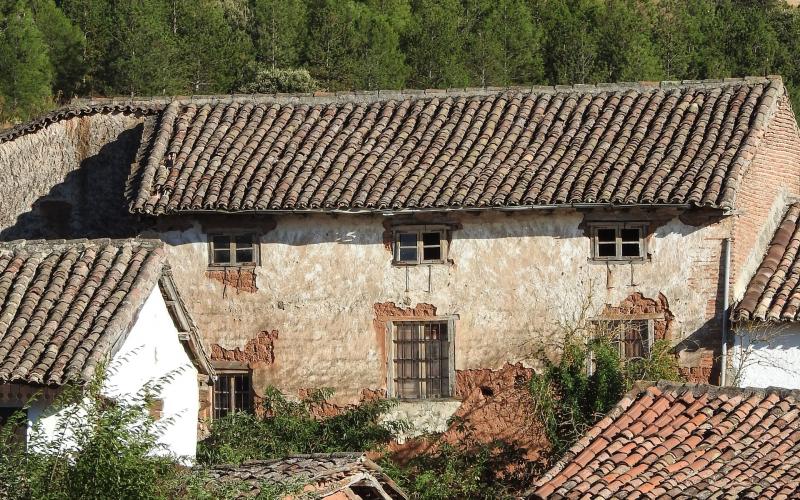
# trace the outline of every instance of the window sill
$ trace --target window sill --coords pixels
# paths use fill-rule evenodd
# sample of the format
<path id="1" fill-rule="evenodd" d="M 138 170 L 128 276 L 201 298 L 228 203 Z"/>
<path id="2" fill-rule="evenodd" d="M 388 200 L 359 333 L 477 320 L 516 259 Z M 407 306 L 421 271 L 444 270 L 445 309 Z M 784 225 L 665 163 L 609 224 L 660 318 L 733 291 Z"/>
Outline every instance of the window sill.
<path id="1" fill-rule="evenodd" d="M 451 396 L 449 397 L 433 398 L 419 399 L 401 398 L 395 397 L 389 399 L 394 399 L 401 403 L 419 404 L 420 403 L 446 403 L 461 402 L 462 399 Z"/>
<path id="2" fill-rule="evenodd" d="M 392 261 L 391 265 L 394 267 L 416 267 L 436 265 L 445 265 L 449 263 L 446 261 L 434 261 L 412 262 L 400 262 Z"/>
<path id="3" fill-rule="evenodd" d="M 221 271 L 235 269 L 254 270 L 259 265 L 255 264 L 213 264 L 209 265 L 205 268 L 209 271 Z"/>
<path id="4" fill-rule="evenodd" d="M 640 258 L 620 259 L 609 259 L 589 257 L 588 261 L 593 264 L 614 265 L 641 264 L 650 263 L 652 259 L 649 257 Z"/>

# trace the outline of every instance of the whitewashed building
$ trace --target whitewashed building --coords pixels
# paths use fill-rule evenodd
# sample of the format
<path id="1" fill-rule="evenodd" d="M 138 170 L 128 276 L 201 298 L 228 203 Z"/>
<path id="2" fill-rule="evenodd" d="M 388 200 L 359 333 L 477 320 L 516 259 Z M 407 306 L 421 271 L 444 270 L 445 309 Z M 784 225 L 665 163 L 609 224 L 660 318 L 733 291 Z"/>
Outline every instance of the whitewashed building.
<path id="1" fill-rule="evenodd" d="M 760 266 L 750 282 L 741 302 L 734 309 L 735 330 L 736 334 L 733 349 L 733 362 L 731 367 L 734 381 L 742 387 L 767 387 L 771 386 L 795 389 L 800 389 L 800 260 L 800 202 L 788 206 L 786 213 L 776 231 Z"/>
<path id="2" fill-rule="evenodd" d="M 47 438 L 56 432 L 58 415 L 69 411 L 69 407 L 55 414 L 51 405 L 65 385 L 80 386 L 92 380 L 98 368 L 104 368 L 103 393 L 114 400 L 134 402 L 148 385 L 159 384 L 160 388 L 150 409 L 151 415 L 170 426 L 159 439 L 166 452 L 191 460 L 195 454 L 201 395 L 211 384 L 212 370 L 197 338 L 196 329 L 175 289 L 161 243 L 142 240 L 57 240 L 53 241 L 18 241 L 0 244 L 0 420 L 6 420 L 13 412 L 26 411 L 29 435 L 37 422 Z"/>

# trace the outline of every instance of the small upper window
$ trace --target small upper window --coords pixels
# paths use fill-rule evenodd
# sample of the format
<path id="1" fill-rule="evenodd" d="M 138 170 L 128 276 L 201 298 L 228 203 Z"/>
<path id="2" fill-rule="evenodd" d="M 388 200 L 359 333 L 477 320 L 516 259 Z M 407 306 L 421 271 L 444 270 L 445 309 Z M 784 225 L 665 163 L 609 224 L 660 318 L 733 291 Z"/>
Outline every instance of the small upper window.
<path id="1" fill-rule="evenodd" d="M 599 226 L 595 227 L 593 233 L 593 258 L 600 260 L 640 260 L 645 258 L 645 226 L 640 224 L 617 224 Z"/>
<path id="2" fill-rule="evenodd" d="M 239 235 L 212 235 L 210 238 L 211 243 L 210 254 L 210 261 L 212 266 L 230 266 L 253 265 L 257 264 L 257 247 L 253 234 L 241 234 Z"/>
<path id="3" fill-rule="evenodd" d="M 440 263 L 445 261 L 446 248 L 447 244 L 444 230 L 399 230 L 395 232 L 394 245 L 394 264 L 410 265 L 426 263 Z"/>

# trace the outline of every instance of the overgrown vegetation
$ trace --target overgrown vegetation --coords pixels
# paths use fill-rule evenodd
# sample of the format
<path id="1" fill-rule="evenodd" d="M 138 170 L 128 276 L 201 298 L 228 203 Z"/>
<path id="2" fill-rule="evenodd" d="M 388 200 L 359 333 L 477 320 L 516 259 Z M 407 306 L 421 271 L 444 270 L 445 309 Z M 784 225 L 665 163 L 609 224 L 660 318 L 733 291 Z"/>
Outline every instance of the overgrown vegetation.
<path id="1" fill-rule="evenodd" d="M 392 440 L 398 432 L 408 429 L 404 421 L 381 421 L 381 416 L 395 405 L 395 401 L 383 399 L 368 401 L 356 406 L 349 407 L 330 416 L 318 418 L 324 411 L 332 394 L 331 390 L 314 390 L 309 396 L 298 401 L 290 400 L 274 388 L 267 388 L 262 405 L 263 417 L 239 411 L 212 422 L 211 435 L 198 445 L 198 462 L 210 464 L 229 463 L 235 464 L 247 460 L 277 458 L 292 454 L 364 451 L 377 450 Z"/>
<path id="2" fill-rule="evenodd" d="M 588 340 L 580 336 L 572 334 L 566 336 L 561 349 L 561 355 L 556 362 L 545 359 L 543 372 L 533 375 L 529 387 L 536 404 L 535 411 L 544 428 L 551 445 L 550 453 L 551 457 L 559 457 L 592 425 L 615 406 L 637 380 L 680 380 L 677 361 L 667 340 L 656 340 L 646 356 L 629 360 L 622 359 L 615 335 L 609 333 L 596 336 Z"/>
<path id="3" fill-rule="evenodd" d="M 581 83 L 642 80 L 719 78 L 729 76 L 783 74 L 799 111 L 799 93 L 793 91 L 800 81 L 800 68 L 796 55 L 800 42 L 800 11 L 779 0 L 138 0 L 134 2 L 107 0 L 8 0 L 0 6 L 0 120 L 19 121 L 76 95 L 172 95 L 228 93 L 241 88 L 304 90 L 310 82 L 291 70 L 306 69 L 323 90 L 378 89 Z"/>
<path id="4" fill-rule="evenodd" d="M 15 429 L 26 422 L 21 413 L 0 430 L 0 497 L 13 499 L 190 498 L 202 499 L 235 498 L 246 486 L 242 484 L 210 484 L 201 471 L 192 471 L 179 465 L 179 457 L 169 456 L 158 440 L 171 423 L 168 419 L 155 422 L 147 412 L 152 399 L 160 390 L 159 383 L 148 385 L 135 397 L 123 402 L 109 400 L 102 393 L 102 377 L 85 387 L 66 389 L 50 411 L 60 416 L 54 440 L 37 428 L 32 431 L 27 448 L 15 438 Z M 636 380 L 679 379 L 676 361 L 667 341 L 657 341 L 646 357 L 622 361 L 615 335 L 596 335 L 588 341 L 574 329 L 565 337 L 558 361 L 545 361 L 544 369 L 529 382 L 535 405 L 532 410 L 541 421 L 551 445 L 550 454 L 538 463 L 531 463 L 516 443 L 480 441 L 465 421 L 452 421 L 459 439 L 446 441 L 436 436 L 428 436 L 429 448 L 403 464 L 393 462 L 388 453 L 380 464 L 413 498 L 426 500 L 483 499 L 514 498 L 527 488 L 547 464 L 548 458 L 559 457 L 590 426 L 613 407 Z M 330 404 L 330 390 L 317 390 L 296 401 L 269 387 L 260 403 L 259 415 L 236 412 L 213 422 L 210 437 L 199 444 L 197 461 L 202 464 L 239 463 L 246 460 L 278 458 L 299 453 L 381 450 L 400 433 L 410 430 L 404 421 L 385 421 L 382 417 L 396 402 L 380 399 L 341 409 Z M 302 490 L 302 484 L 264 484 L 259 498 L 274 499 Z"/>
<path id="5" fill-rule="evenodd" d="M 49 416 L 58 416 L 54 432 L 48 433 L 37 424 L 29 435 L 27 449 L 19 437 L 19 432 L 27 423 L 24 413 L 15 414 L 0 431 L 0 497 L 12 499 L 94 499 L 119 498 L 169 498 L 178 476 L 174 458 L 166 456 L 158 438 L 170 421 L 155 423 L 146 410 L 161 387 L 157 384 L 148 385 L 134 398 L 126 402 L 114 402 L 102 394 L 103 377 L 97 377 L 84 388 L 67 388 L 50 407 Z"/>
<path id="6" fill-rule="evenodd" d="M 158 439 L 174 424 L 169 418 L 154 421 L 148 410 L 163 386 L 173 375 L 169 375 L 143 387 L 135 396 L 115 401 L 105 396 L 103 390 L 104 377 L 99 375 L 83 387 L 66 387 L 48 409 L 44 416 L 57 417 L 55 428 L 47 431 L 38 422 L 28 434 L 27 446 L 21 436 L 28 424 L 24 410 L 15 414 L 0 429 L 0 498 L 14 500 L 170 499 L 180 497 L 202 500 L 234 499 L 247 487 L 243 483 L 209 484 L 202 472 L 195 472 L 183 466 L 183 458 L 170 455 Z M 302 489 L 302 484 L 283 484 L 263 483 L 258 499 L 276 500 Z"/>
<path id="7" fill-rule="evenodd" d="M 436 436 L 427 436 L 432 443 L 431 448 L 415 456 L 408 463 L 400 464 L 387 457 L 380 462 L 384 469 L 412 498 L 424 500 L 495 499 L 517 498 L 528 487 L 541 468 L 525 459 L 525 451 L 511 443 L 500 440 L 485 442 L 475 439 L 472 431 L 461 422 L 452 422 L 459 427 L 462 438 L 456 443 L 439 441 Z"/>

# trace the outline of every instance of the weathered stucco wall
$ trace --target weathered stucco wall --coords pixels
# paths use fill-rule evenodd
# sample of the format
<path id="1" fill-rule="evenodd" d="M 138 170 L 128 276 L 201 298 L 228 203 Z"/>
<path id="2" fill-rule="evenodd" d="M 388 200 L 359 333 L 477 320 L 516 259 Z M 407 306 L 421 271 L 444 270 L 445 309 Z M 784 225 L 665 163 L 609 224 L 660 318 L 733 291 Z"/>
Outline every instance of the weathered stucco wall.
<path id="1" fill-rule="evenodd" d="M 508 362 L 532 365 L 543 347 L 558 343 L 556 322 L 575 322 L 585 308 L 590 317 L 610 306 L 617 306 L 635 292 L 656 300 L 662 294 L 672 315 L 669 337 L 681 343 L 681 363 L 687 367 L 699 365 L 709 346 L 704 333 L 713 322 L 719 282 L 720 253 L 727 228 L 725 222 L 696 227 L 685 224 L 676 216 L 661 222 L 648 242 L 651 259 L 643 263 L 613 265 L 591 261 L 590 242 L 582 227 L 583 213 L 568 210 L 551 212 L 460 214 L 447 218 L 461 226 L 452 233 L 448 264 L 407 268 L 391 266 L 391 254 L 384 244 L 384 218 L 376 216 L 294 216 L 263 220 L 261 239 L 261 265 L 256 269 L 255 291 L 241 290 L 227 282 L 207 275 L 208 253 L 205 231 L 214 230 L 206 225 L 164 227 L 159 236 L 167 242 L 175 277 L 210 351 L 243 349 L 258 352 L 252 343 L 269 342 L 259 351 L 268 354 L 250 359 L 257 391 L 270 383 L 291 394 L 309 387 L 333 387 L 342 401 L 358 400 L 363 389 L 386 389 L 385 333 L 381 316 L 386 308 L 412 314 L 455 316 L 455 369 L 499 368 Z M 230 219 L 223 226 L 238 228 L 240 219 Z"/>
<path id="2" fill-rule="evenodd" d="M 787 324 L 763 325 L 745 326 L 737 332 L 732 355 L 732 377 L 739 387 L 781 387 L 791 389 L 800 389 L 800 324 Z"/>
<path id="3" fill-rule="evenodd" d="M 96 236 L 115 237 L 129 234 L 128 225 L 134 220 L 127 212 L 127 204 L 124 197 L 125 182 L 137 149 L 141 131 L 138 126 L 143 119 L 132 115 L 99 113 L 63 120 L 49 125 L 35 133 L 27 134 L 0 146 L 0 239 Z M 48 216 L 44 201 L 67 202 L 71 208 L 68 212 L 62 204 L 51 208 Z"/>

